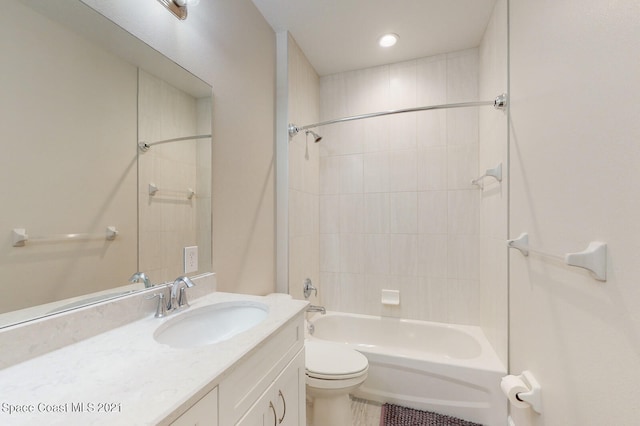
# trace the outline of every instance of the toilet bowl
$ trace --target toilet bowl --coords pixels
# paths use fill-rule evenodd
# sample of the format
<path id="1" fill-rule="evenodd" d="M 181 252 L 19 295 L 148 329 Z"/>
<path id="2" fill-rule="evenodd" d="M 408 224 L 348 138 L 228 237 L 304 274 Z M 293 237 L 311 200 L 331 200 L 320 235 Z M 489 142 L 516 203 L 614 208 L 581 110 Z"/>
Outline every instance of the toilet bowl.
<path id="1" fill-rule="evenodd" d="M 368 363 L 367 358 L 359 352 L 337 344 L 309 341 L 305 341 L 306 388 L 308 396 L 313 399 L 312 417 L 314 426 L 328 426 L 351 425 L 351 414 L 349 394 L 359 387 L 367 379 Z"/>

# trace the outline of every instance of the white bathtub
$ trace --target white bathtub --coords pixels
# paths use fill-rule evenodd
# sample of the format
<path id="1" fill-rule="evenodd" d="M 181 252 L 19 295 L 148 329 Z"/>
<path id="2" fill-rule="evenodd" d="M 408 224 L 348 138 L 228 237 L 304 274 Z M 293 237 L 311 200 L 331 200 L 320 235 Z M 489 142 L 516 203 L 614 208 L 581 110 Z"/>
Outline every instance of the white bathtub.
<path id="1" fill-rule="evenodd" d="M 315 331 L 306 337 L 311 340 L 322 340 L 350 346 L 364 354 L 369 360 L 369 371 L 367 380 L 354 395 L 368 400 L 393 403 L 417 409 L 432 411 L 491 426 L 505 426 L 507 422 L 507 401 L 500 389 L 500 380 L 507 372 L 479 327 L 452 325 L 438 323 L 332 312 L 325 315 L 315 315 L 309 320 Z"/>

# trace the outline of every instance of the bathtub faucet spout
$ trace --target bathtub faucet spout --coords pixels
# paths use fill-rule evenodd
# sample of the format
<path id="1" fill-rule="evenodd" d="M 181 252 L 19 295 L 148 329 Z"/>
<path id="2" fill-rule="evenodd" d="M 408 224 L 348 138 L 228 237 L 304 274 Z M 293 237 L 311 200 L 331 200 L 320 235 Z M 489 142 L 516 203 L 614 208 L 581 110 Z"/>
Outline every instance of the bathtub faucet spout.
<path id="1" fill-rule="evenodd" d="M 321 306 L 313 305 L 309 305 L 306 310 L 308 312 L 319 312 L 323 315 L 327 314 L 326 313 L 326 311 L 325 307 Z"/>

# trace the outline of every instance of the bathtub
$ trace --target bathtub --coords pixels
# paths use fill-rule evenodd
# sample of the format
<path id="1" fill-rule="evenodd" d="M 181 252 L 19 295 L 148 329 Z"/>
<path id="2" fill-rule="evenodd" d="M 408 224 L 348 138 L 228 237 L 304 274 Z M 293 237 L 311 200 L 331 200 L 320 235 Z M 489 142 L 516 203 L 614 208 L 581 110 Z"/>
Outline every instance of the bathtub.
<path id="1" fill-rule="evenodd" d="M 368 358 L 369 366 L 368 378 L 353 396 L 382 403 L 387 402 L 422 410 L 432 411 L 491 426 L 505 426 L 507 422 L 507 401 L 500 389 L 500 380 L 507 372 L 479 327 L 442 324 L 438 323 L 332 312 L 325 315 L 317 314 L 310 318 L 307 333 L 307 339 L 326 341 L 332 344 L 349 346 L 361 352 Z"/>

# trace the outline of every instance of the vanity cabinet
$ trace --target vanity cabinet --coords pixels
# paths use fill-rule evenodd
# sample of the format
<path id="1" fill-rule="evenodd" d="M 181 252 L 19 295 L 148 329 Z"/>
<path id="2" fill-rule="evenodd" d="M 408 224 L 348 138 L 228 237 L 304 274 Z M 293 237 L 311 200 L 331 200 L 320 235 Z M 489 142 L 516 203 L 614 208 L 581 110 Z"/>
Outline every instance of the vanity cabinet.
<path id="1" fill-rule="evenodd" d="M 296 316 L 237 363 L 219 385 L 219 425 L 256 426 L 268 425 L 287 426 L 306 425 L 305 388 L 303 314 Z"/>
<path id="2" fill-rule="evenodd" d="M 215 388 L 203 397 L 171 424 L 171 426 L 218 426 L 218 388 Z"/>
<path id="3" fill-rule="evenodd" d="M 302 350 L 299 353 L 258 400 L 240 420 L 235 426 L 298 426 L 300 421 L 300 406 L 299 402 L 300 392 L 299 382 L 301 377 L 304 379 L 304 356 Z"/>

